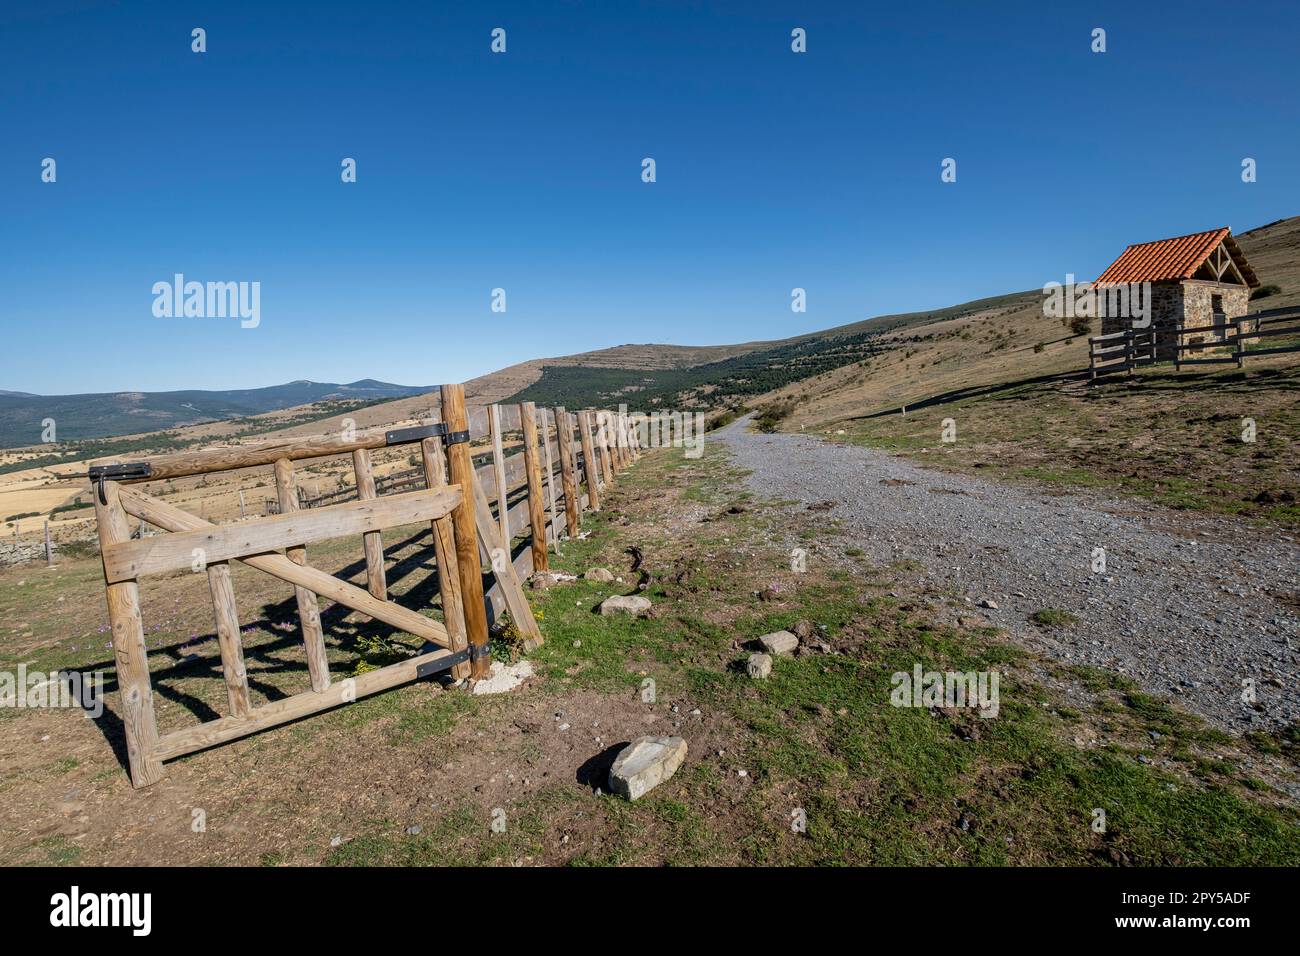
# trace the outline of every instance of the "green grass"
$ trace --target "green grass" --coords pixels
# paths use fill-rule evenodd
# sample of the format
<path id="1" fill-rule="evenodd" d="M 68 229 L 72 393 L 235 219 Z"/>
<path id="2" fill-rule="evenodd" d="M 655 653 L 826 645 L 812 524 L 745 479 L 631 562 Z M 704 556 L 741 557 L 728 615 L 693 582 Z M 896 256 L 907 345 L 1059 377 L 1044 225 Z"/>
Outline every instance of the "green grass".
<path id="1" fill-rule="evenodd" d="M 909 456 L 943 469 L 1071 488 L 1098 489 L 1146 499 L 1168 508 L 1235 515 L 1290 527 L 1300 526 L 1300 486 L 1296 482 L 1300 409 L 1292 399 L 1300 381 L 1300 364 L 1177 374 L 1168 365 L 1145 369 L 1131 380 L 1115 378 L 1092 387 L 1065 381 L 1011 383 L 933 406 L 909 408 L 906 416 L 893 413 L 821 425 L 846 430 L 849 441 Z M 940 444 L 940 422 L 949 416 L 957 421 L 957 443 Z M 1257 422 L 1255 442 L 1242 440 L 1244 418 Z"/>
<path id="2" fill-rule="evenodd" d="M 1030 621 L 1037 625 L 1048 627 L 1063 627 L 1070 626 L 1078 622 L 1078 617 L 1070 612 L 1055 608 L 1044 608 L 1036 611 L 1030 616 Z"/>

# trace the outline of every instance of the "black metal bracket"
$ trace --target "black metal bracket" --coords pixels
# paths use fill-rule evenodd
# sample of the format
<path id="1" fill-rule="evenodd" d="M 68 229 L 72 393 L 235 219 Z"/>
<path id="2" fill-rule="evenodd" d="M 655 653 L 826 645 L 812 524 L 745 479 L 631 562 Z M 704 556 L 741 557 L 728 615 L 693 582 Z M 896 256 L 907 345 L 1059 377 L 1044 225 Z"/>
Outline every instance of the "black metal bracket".
<path id="1" fill-rule="evenodd" d="M 463 650 L 431 662 L 419 665 L 416 673 L 417 679 L 427 677 L 450 669 L 458 664 L 470 662 L 470 654 L 468 650 Z M 437 649 L 435 645 L 429 644 L 424 647 L 425 652 Z"/>
<path id="2" fill-rule="evenodd" d="M 385 432 L 385 441 L 388 446 L 408 443 L 429 438 L 442 437 L 447 434 L 447 427 L 445 423 L 436 423 L 434 424 L 393 430 Z"/>
<path id="3" fill-rule="evenodd" d="M 466 651 L 471 661 L 476 661 L 491 656 L 491 649 L 490 644 L 484 644 L 477 647 L 471 644 Z"/>
<path id="4" fill-rule="evenodd" d="M 88 473 L 88 477 L 96 486 L 100 504 L 107 504 L 104 488 L 104 481 L 109 480 L 142 480 L 150 477 L 152 469 L 151 464 L 147 462 L 127 462 L 95 466 L 91 466 Z"/>
<path id="5" fill-rule="evenodd" d="M 446 434 L 445 441 L 448 445 L 467 442 L 470 441 L 470 433 L 467 429 L 466 431 L 451 432 Z"/>

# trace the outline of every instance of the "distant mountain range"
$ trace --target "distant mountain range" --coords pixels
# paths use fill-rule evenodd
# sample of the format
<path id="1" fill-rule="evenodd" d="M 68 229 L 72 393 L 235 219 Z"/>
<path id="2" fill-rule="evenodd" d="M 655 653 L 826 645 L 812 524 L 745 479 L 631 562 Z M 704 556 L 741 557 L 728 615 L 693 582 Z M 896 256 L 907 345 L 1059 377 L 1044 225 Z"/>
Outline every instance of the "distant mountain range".
<path id="1" fill-rule="evenodd" d="M 48 396 L 0 390 L 0 449 L 40 444 L 44 419 L 54 419 L 57 440 L 61 442 L 134 434 L 218 420 L 245 417 L 323 401 L 368 402 L 418 395 L 432 390 L 433 386 L 405 386 L 368 379 L 345 384 L 325 383 L 302 380 L 263 388 L 220 391 L 192 390 L 160 392 L 128 392 Z"/>

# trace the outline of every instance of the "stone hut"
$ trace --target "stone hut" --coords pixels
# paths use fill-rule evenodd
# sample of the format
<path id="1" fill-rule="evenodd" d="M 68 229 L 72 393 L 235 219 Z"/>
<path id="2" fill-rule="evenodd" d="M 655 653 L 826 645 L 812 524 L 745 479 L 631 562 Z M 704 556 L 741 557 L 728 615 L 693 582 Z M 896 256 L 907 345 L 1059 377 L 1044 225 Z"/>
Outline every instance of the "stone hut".
<path id="1" fill-rule="evenodd" d="M 1251 291 L 1261 284 L 1227 226 L 1216 230 L 1129 246 L 1094 283 L 1100 300 L 1105 298 L 1108 288 L 1150 283 L 1151 305 L 1151 327 L 1155 335 L 1156 359 L 1174 359 L 1178 338 L 1170 330 L 1180 325 L 1186 328 L 1206 328 L 1204 335 L 1186 334 L 1182 343 L 1188 345 L 1203 343 L 1209 348 L 1233 332 L 1219 327 L 1247 314 Z M 1122 331 L 1130 327 L 1130 317 L 1103 315 L 1102 334 Z M 1243 322 L 1243 331 L 1251 331 L 1251 325 Z"/>

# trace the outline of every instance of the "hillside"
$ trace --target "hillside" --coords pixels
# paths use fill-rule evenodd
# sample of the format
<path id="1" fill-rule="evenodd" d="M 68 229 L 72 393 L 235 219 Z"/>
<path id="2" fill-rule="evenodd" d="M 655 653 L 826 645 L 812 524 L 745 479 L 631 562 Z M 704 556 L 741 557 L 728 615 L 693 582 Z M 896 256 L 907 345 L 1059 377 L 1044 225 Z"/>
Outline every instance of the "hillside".
<path id="1" fill-rule="evenodd" d="M 316 403 L 367 403 L 428 392 L 428 386 L 404 386 L 368 379 L 345 384 L 298 381 L 262 388 L 224 391 L 190 390 L 159 392 L 128 392 L 47 396 L 0 391 L 0 448 L 24 447 L 40 442 L 44 419 L 55 419 L 59 441 L 74 441 L 142 433 L 186 426 L 204 422 L 246 417 Z"/>
<path id="2" fill-rule="evenodd" d="M 1236 515 L 1289 528 L 1300 527 L 1300 416 L 1295 399 L 1300 383 L 1300 352 L 1248 359 L 1242 371 L 1231 365 L 1186 368 L 1179 373 L 1167 362 L 1087 385 L 1088 346 L 1084 338 L 1070 339 L 1058 321 L 1045 319 L 1037 305 L 928 326 L 919 341 L 770 393 L 759 402 L 770 426 L 789 431 L 816 431 L 912 457 L 931 467 L 1068 488 L 1095 488 L 1151 500 L 1176 509 Z M 1264 285 L 1279 289 L 1250 303 L 1253 311 L 1300 305 L 1300 219 L 1291 218 L 1242 234 L 1238 241 Z M 1251 445 L 1240 440 L 1241 422 L 1256 421 L 1259 435 Z M 950 419 L 956 427 L 956 442 L 940 442 L 941 427 Z"/>
<path id="3" fill-rule="evenodd" d="M 541 377 L 507 399 L 577 407 L 624 402 L 639 408 L 671 407 L 720 408 L 770 393 L 789 383 L 804 380 L 836 368 L 858 363 L 911 337 L 915 330 L 934 323 L 1020 307 L 1037 300 L 1032 290 L 983 299 L 931 311 L 886 315 L 781 340 L 721 348 L 702 348 L 688 354 L 667 346 L 621 346 L 625 350 L 639 349 L 659 361 L 630 367 L 594 360 L 604 353 L 589 353 L 560 360 L 541 360 Z M 711 354 L 719 357 L 691 364 L 674 364 L 664 359 L 666 353 L 678 358 L 704 359 Z"/>
<path id="4" fill-rule="evenodd" d="M 781 405 L 789 414 L 786 428 L 814 428 L 860 416 L 914 406 L 922 402 L 951 401 L 983 395 L 1002 387 L 1011 387 L 1087 368 L 1088 346 L 1085 337 L 1072 338 L 1059 320 L 1042 316 L 1041 295 L 1033 292 L 1020 302 L 928 325 L 922 334 L 905 343 L 895 336 L 893 344 L 906 346 L 765 395 L 762 401 Z M 1252 310 L 1300 305 L 1300 217 L 1290 217 L 1236 236 L 1264 286 L 1276 285 L 1281 291 L 1251 301 Z"/>

